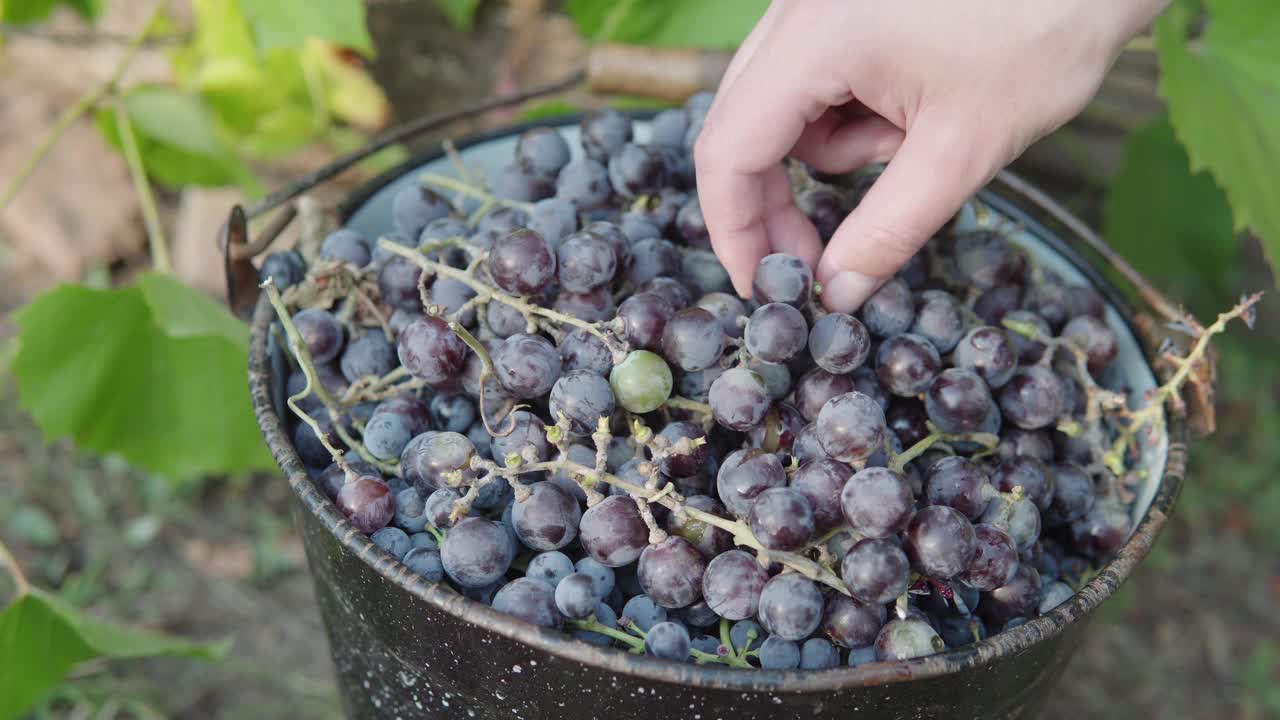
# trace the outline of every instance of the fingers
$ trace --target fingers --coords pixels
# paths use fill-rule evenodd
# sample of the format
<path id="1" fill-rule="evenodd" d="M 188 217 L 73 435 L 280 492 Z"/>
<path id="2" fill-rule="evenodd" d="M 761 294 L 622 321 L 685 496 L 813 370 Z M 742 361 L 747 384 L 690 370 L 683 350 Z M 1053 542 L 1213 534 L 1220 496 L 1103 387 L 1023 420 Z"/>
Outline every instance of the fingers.
<path id="1" fill-rule="evenodd" d="M 808 125 L 790 154 L 823 172 L 832 173 L 848 172 L 873 163 L 887 162 L 899 149 L 905 136 L 902 130 L 881 116 L 868 115 L 848 120 L 838 112 L 828 111 L 816 122 Z"/>
<path id="2" fill-rule="evenodd" d="M 912 127 L 886 169 L 855 209 L 838 228 L 819 263 L 818 276 L 824 286 L 823 302 L 832 311 L 848 312 L 855 309 L 919 250 L 998 169 L 997 153 L 987 151 L 974 135 L 961 132 L 953 124 L 922 115 Z"/>
<path id="3" fill-rule="evenodd" d="M 766 254 L 770 252 L 786 253 L 799 257 L 811 268 L 816 268 L 823 249 L 822 242 L 812 222 L 794 203 L 791 182 L 783 165 L 779 164 L 765 173 L 766 195 L 774 206 L 764 215 L 769 243 Z M 752 275 L 756 269 L 753 264 Z"/>

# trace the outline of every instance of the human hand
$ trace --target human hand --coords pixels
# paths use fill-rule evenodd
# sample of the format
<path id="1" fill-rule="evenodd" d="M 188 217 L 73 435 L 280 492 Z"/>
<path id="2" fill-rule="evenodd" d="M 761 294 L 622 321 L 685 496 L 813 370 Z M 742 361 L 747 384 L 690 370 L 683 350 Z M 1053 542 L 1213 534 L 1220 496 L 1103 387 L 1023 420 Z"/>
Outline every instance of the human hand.
<path id="1" fill-rule="evenodd" d="M 809 263 L 824 286 L 823 303 L 833 311 L 852 311 L 889 278 L 989 180 L 1032 143 L 1063 124 L 1085 107 L 1126 42 L 1166 6 L 1170 0 L 1127 0 L 1105 4 L 1083 0 L 1004 0 L 976 3 L 947 0 L 905 0 L 893 4 L 868 0 L 775 0 L 730 63 L 694 148 L 700 201 L 714 249 L 729 272 L 739 294 L 750 297 L 753 269 L 769 252 L 790 252 Z M 810 220 L 795 206 L 782 160 L 791 155 L 824 172 L 844 172 L 886 160 L 890 164 L 824 248 Z"/>

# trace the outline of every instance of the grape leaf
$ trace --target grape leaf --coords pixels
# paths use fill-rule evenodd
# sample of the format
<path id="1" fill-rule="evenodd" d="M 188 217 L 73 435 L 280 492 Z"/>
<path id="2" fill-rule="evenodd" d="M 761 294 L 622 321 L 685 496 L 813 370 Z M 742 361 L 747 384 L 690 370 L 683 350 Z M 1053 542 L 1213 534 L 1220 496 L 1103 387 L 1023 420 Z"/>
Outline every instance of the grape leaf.
<path id="1" fill-rule="evenodd" d="M 204 104 L 198 96 L 159 86 L 138 86 L 126 96 L 125 105 L 136 136 L 142 161 L 148 175 L 167 185 L 198 185 L 215 186 L 237 184 L 251 194 L 261 193 L 261 187 L 246 166 L 218 136 Z M 97 125 L 107 141 L 117 148 L 121 147 L 114 108 L 105 108 L 97 113 Z"/>
<path id="2" fill-rule="evenodd" d="M 730 49 L 738 46 L 768 6 L 768 0 L 621 0 L 612 4 L 594 0 L 567 0 L 565 9 L 583 35 L 591 40 L 621 42 L 663 47 L 692 47 Z"/>
<path id="3" fill-rule="evenodd" d="M 1242 2 L 1227 0 L 1178 0 L 1157 22 L 1154 35 L 1161 62 L 1160 93 L 1168 102 L 1171 121 L 1179 139 L 1186 145 L 1193 170 L 1208 169 L 1225 191 L 1233 209 L 1237 228 L 1251 227 L 1261 237 L 1273 263 L 1280 259 L 1280 178 L 1276 171 L 1280 158 L 1280 3 L 1266 1 Z M 1202 7 L 1207 7 L 1210 17 L 1202 35 L 1189 39 L 1188 30 L 1196 24 Z"/>
<path id="4" fill-rule="evenodd" d="M 57 596 L 32 588 L 19 596 L 0 612 L 0 720 L 16 718 L 55 686 L 74 665 L 96 657 L 129 658 L 160 656 L 180 656 L 214 661 L 221 660 L 229 647 L 229 643 L 201 644 L 145 631 L 121 627 L 86 615 Z"/>
<path id="5" fill-rule="evenodd" d="M 60 4 L 62 0 L 2 0 L 0 4 L 0 19 L 7 23 L 16 24 L 28 24 L 38 22 L 47 18 L 55 7 Z"/>
<path id="6" fill-rule="evenodd" d="M 564 100 L 550 100 L 538 102 L 527 103 L 521 107 L 518 117 L 519 121 L 526 122 L 570 115 L 581 112 L 581 108 Z"/>
<path id="7" fill-rule="evenodd" d="M 1130 136 L 1123 163 L 1110 184 L 1104 210 L 1104 234 L 1108 242 L 1143 272 L 1159 279 L 1162 284 L 1173 284 L 1177 294 L 1220 306 L 1229 285 L 1237 247 L 1230 208 L 1225 195 L 1207 172 L 1191 172 L 1186 150 L 1178 143 L 1167 117 L 1162 116 Z"/>
<path id="8" fill-rule="evenodd" d="M 65 284 L 43 294 L 15 315 L 20 331 L 20 347 L 12 366 L 23 404 L 49 439 L 70 436 L 83 448 L 116 454 L 145 469 L 177 477 L 201 474 L 271 469 L 274 465 L 256 427 L 246 387 L 247 328 L 216 303 L 166 274 L 145 273 L 133 286 L 103 291 Z"/>
<path id="9" fill-rule="evenodd" d="M 473 26 L 476 13 L 481 0 L 435 0 L 435 4 L 445 15 L 454 28 L 464 31 L 469 31 Z"/>
<path id="10" fill-rule="evenodd" d="M 359 0 L 241 0 L 243 10 L 253 28 L 260 50 L 301 47 L 308 39 L 315 38 L 326 40 L 369 56 L 374 56 L 373 43 L 367 28 L 364 4 Z"/>

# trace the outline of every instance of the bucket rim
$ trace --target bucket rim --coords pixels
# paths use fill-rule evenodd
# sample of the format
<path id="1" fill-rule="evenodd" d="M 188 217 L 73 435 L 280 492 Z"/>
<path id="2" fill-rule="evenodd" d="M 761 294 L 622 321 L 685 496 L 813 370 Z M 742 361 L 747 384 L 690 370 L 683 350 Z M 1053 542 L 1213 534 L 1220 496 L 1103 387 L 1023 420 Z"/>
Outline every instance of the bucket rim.
<path id="1" fill-rule="evenodd" d="M 461 620 L 543 652 L 604 671 L 650 681 L 721 690 L 800 693 L 829 692 L 936 677 L 986 665 L 996 659 L 1016 655 L 1061 634 L 1072 623 L 1081 622 L 1117 590 L 1149 552 L 1173 509 L 1185 477 L 1187 428 L 1184 419 L 1166 412 L 1167 453 L 1163 472 L 1150 504 L 1116 556 L 1069 600 L 1047 614 L 973 644 L 926 657 L 820 670 L 745 670 L 716 665 L 679 664 L 586 643 L 561 632 L 535 626 L 471 600 L 441 585 L 430 583 L 401 564 L 349 523 L 310 478 L 276 409 L 268 336 L 275 314 L 265 294 L 260 295 L 252 316 L 248 372 L 253 411 L 272 455 L 307 512 L 312 513 L 343 547 L 392 583 L 434 607 Z M 1054 218 L 1074 215 L 1059 207 L 1050 208 L 1045 197 L 1023 192 L 1030 184 L 1006 170 L 997 175 L 977 196 L 986 204 L 1031 218 L 1040 231 L 1036 235 L 1081 272 L 1116 311 L 1140 345 L 1147 368 L 1157 379 L 1161 375 L 1150 368 L 1153 349 L 1133 326 L 1134 311 L 1117 288 L 1078 250 L 1076 234 Z M 419 166 L 445 156 L 438 147 L 416 155 L 360 186 L 337 206 L 342 221 L 386 185 Z M 514 135 L 532 127 L 559 126 L 580 121 L 581 112 L 529 121 L 469 135 L 454 144 L 459 150 Z M 648 119 L 657 111 L 633 111 L 626 114 L 636 119 Z"/>

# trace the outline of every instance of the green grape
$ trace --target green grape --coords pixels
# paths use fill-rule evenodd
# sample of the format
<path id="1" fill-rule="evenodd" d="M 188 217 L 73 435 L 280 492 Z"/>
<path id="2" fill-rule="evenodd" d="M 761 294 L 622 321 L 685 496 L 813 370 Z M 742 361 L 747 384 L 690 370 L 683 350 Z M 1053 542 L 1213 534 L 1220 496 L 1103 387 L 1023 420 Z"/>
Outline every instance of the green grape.
<path id="1" fill-rule="evenodd" d="M 610 372 L 610 385 L 619 405 L 629 411 L 635 413 L 645 413 L 653 411 L 662 405 L 670 395 L 673 387 L 673 378 L 669 366 L 658 354 L 644 350 L 637 350 L 632 352 Z"/>

